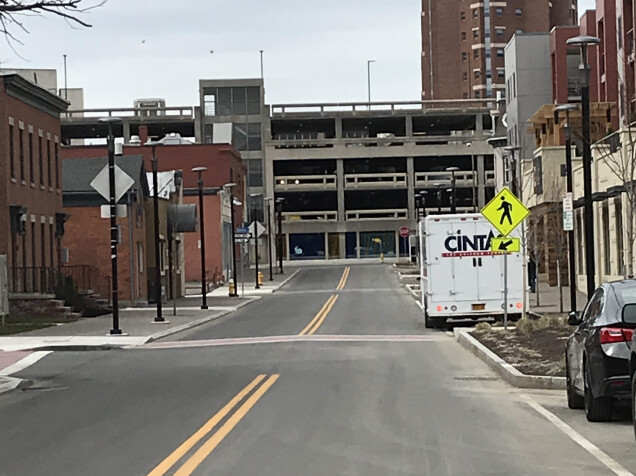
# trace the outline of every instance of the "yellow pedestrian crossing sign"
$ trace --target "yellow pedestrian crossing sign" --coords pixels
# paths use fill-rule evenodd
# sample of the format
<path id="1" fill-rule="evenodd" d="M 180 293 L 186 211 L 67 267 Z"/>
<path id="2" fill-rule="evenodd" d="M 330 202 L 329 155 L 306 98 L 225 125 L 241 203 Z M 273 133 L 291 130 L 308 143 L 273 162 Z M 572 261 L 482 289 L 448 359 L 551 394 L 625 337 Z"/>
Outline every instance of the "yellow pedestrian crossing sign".
<path id="1" fill-rule="evenodd" d="M 501 237 L 497 238 L 491 238 L 491 251 L 501 253 L 507 252 L 510 253 L 519 253 L 521 250 L 521 241 L 519 238 L 507 237 Z"/>
<path id="2" fill-rule="evenodd" d="M 482 215 L 498 230 L 501 235 L 506 236 L 516 228 L 528 215 L 529 211 L 517 197 L 507 188 L 503 188 L 481 211 Z"/>

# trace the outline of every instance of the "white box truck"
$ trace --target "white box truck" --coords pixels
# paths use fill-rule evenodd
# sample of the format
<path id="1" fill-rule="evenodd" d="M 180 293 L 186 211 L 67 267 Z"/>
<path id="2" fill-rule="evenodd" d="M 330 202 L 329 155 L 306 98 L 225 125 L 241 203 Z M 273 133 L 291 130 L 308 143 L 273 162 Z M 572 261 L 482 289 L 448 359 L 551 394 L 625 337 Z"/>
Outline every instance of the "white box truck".
<path id="1" fill-rule="evenodd" d="M 421 260 L 421 276 L 422 302 L 426 328 L 442 327 L 448 319 L 476 319 L 486 317 L 503 318 L 504 310 L 504 254 L 491 252 L 491 239 L 497 237 L 498 233 L 482 215 L 476 214 L 436 215 L 426 217 L 419 225 L 420 244 L 424 254 Z M 521 315 L 523 306 L 523 257 L 521 253 L 508 253 L 507 259 L 508 277 L 508 290 L 507 299 L 509 318 L 514 319 Z M 522 224 L 510 236 L 519 237 Z"/>

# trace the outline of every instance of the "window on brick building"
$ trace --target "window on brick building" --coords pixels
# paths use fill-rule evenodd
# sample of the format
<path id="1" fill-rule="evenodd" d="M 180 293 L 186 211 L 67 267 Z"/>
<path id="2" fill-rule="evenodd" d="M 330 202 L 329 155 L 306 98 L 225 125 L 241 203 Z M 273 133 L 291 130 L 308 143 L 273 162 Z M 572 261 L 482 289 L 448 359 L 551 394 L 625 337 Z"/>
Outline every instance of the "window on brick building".
<path id="1" fill-rule="evenodd" d="M 473 29 L 473 39 L 478 39 L 479 37 L 479 32 L 476 28 L 474 31 Z"/>
<path id="2" fill-rule="evenodd" d="M 55 260 L 56 250 L 55 245 L 54 230 L 54 226 L 51 222 L 49 225 L 49 233 L 50 251 L 49 260 L 50 266 L 52 269 L 55 265 Z"/>
<path id="3" fill-rule="evenodd" d="M 504 49 L 497 49 L 497 57 L 503 57 L 505 56 L 505 52 Z"/>
<path id="4" fill-rule="evenodd" d="M 29 157 L 29 166 L 30 180 L 32 184 L 35 184 L 34 163 L 33 137 L 33 133 L 29 131 L 28 135 Z"/>
<path id="5" fill-rule="evenodd" d="M 479 58 L 479 50 L 475 49 L 477 50 L 474 50 L 474 58 L 477 59 Z"/>
<path id="6" fill-rule="evenodd" d="M 463 74 L 463 81 L 467 81 L 468 79 L 468 74 L 469 73 L 465 72 Z"/>
<path id="7" fill-rule="evenodd" d="M 467 35 L 466 32 L 461 32 L 461 40 L 464 41 L 467 39 Z"/>
<path id="8" fill-rule="evenodd" d="M 9 126 L 9 138 L 10 158 L 9 156 L 10 162 L 10 170 L 11 178 L 15 178 L 15 155 L 14 132 L 14 127 L 11 123 Z"/>
<path id="9" fill-rule="evenodd" d="M 478 18 L 479 16 L 479 10 L 477 9 L 473 9 L 473 18 Z"/>
<path id="10" fill-rule="evenodd" d="M 481 96 L 479 91 L 475 91 L 475 98 L 479 99 L 480 97 Z"/>
<path id="11" fill-rule="evenodd" d="M 462 61 L 466 61 L 467 59 L 467 54 L 466 52 L 462 52 Z"/>
<path id="12" fill-rule="evenodd" d="M 504 28 L 495 28 L 495 33 L 496 37 L 503 37 L 505 33 L 505 32 Z"/>
<path id="13" fill-rule="evenodd" d="M 481 74 L 480 70 L 475 70 L 474 73 L 474 78 L 477 80 L 481 78 Z"/>
<path id="14" fill-rule="evenodd" d="M 521 8 L 517 8 L 516 10 L 515 8 L 515 15 L 518 17 L 522 16 L 522 10 Z"/>
<path id="15" fill-rule="evenodd" d="M 48 186 L 52 188 L 52 179 L 51 170 L 52 168 L 51 163 L 52 165 L 51 156 L 51 140 L 47 138 L 47 174 Z"/>
<path id="16" fill-rule="evenodd" d="M 461 20 L 465 20 L 466 19 L 466 15 L 464 11 L 462 11 L 461 13 L 460 11 L 460 16 Z"/>
<path id="17" fill-rule="evenodd" d="M 55 160 L 54 164 L 55 168 L 55 184 L 56 188 L 60 189 L 59 174 L 59 145 L 57 142 L 54 144 L 55 152 Z"/>
<path id="18" fill-rule="evenodd" d="M 38 158 L 40 185 L 44 185 L 44 176 L 43 155 L 43 140 L 42 136 L 38 136 Z"/>
<path id="19" fill-rule="evenodd" d="M 503 15 L 503 8 L 501 7 L 497 7 L 496 10 L 496 16 L 498 17 L 502 17 Z"/>
<path id="20" fill-rule="evenodd" d="M 463 99 L 468 99 L 468 93 L 463 93 Z"/>
<path id="21" fill-rule="evenodd" d="M 25 161 L 24 152 L 24 131 L 23 129 L 19 129 L 19 149 L 20 171 L 20 177 L 21 181 L 25 181 L 25 168 L 24 159 Z"/>

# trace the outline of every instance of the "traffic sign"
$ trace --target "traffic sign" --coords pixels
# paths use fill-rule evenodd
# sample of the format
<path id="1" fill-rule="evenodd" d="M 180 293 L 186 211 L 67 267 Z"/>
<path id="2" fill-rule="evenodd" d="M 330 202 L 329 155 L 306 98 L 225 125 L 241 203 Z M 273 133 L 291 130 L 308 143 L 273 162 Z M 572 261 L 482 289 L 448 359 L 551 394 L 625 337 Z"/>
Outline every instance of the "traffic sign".
<path id="1" fill-rule="evenodd" d="M 497 238 L 491 238 L 491 251 L 496 252 L 500 252 L 519 253 L 521 249 L 521 241 L 519 238 L 505 237 L 501 237 Z"/>
<path id="2" fill-rule="evenodd" d="M 241 232 L 237 232 L 236 234 L 235 232 L 235 239 L 248 239 L 252 236 L 251 235 L 249 232 L 245 233 Z"/>
<path id="3" fill-rule="evenodd" d="M 574 231 L 574 217 L 573 196 L 572 192 L 565 192 L 563 200 L 563 231 Z"/>
<path id="4" fill-rule="evenodd" d="M 399 229 L 399 233 L 402 238 L 405 238 L 409 236 L 410 235 L 410 231 L 409 227 L 405 226 L 404 226 Z"/>
<path id="5" fill-rule="evenodd" d="M 250 232 L 253 238 L 255 236 L 259 237 L 263 235 L 266 231 L 266 228 L 257 221 L 256 221 L 249 225 L 249 234 Z M 255 225 L 256 227 L 257 235 L 255 232 Z"/>
<path id="6" fill-rule="evenodd" d="M 239 234 L 249 234 L 250 232 L 249 228 L 247 227 L 239 227 L 236 229 L 236 233 Z"/>
<path id="7" fill-rule="evenodd" d="M 482 215 L 505 237 L 516 228 L 528 215 L 529 211 L 517 197 L 507 188 L 503 188 L 481 211 Z"/>
<path id="8" fill-rule="evenodd" d="M 119 167 L 116 164 L 114 168 L 115 180 L 115 195 L 116 203 L 130 189 L 135 182 L 130 176 Z M 97 175 L 89 185 L 94 189 L 106 200 L 110 200 L 109 168 L 107 164 Z"/>

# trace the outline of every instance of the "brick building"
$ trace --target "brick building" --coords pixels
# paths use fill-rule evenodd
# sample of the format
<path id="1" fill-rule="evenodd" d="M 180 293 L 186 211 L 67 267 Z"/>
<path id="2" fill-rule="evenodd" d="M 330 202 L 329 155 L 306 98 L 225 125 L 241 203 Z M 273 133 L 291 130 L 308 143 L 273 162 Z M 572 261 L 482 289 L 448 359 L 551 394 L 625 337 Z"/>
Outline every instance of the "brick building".
<path id="1" fill-rule="evenodd" d="M 245 203 L 245 186 L 246 170 L 239 152 L 232 145 L 206 144 L 167 144 L 163 147 L 156 147 L 159 171 L 183 170 L 183 204 L 198 204 L 198 193 L 197 174 L 191 171 L 196 166 L 207 166 L 207 171 L 203 173 L 204 189 L 204 203 L 206 239 L 206 270 L 209 282 L 218 282 L 227 277 L 231 264 L 231 230 L 229 209 L 222 197 L 221 189 L 224 184 L 232 182 L 237 184 L 233 192 L 241 203 Z M 199 281 L 201 273 L 199 237 L 198 233 L 184 233 L 185 277 L 186 281 Z M 105 146 L 71 146 L 62 148 L 62 156 L 64 160 L 75 158 L 104 156 L 106 152 Z M 123 149 L 124 156 L 137 154 L 144 158 L 145 170 L 151 170 L 152 148 L 148 147 L 126 145 Z M 237 226 L 243 222 L 244 211 L 242 206 L 235 206 L 235 221 Z M 147 137 L 142 127 L 140 131 L 142 143 L 146 143 Z"/>
<path id="2" fill-rule="evenodd" d="M 60 114 L 66 110 L 68 103 L 55 95 L 16 74 L 0 74 L 0 162 L 0 243 L 0 253 L 8 256 L 10 291 L 14 293 L 41 292 L 49 285 L 50 271 L 59 265 L 59 236 L 62 229 L 59 225 L 62 211 L 61 164 L 59 157 L 60 131 Z"/>
<path id="3" fill-rule="evenodd" d="M 504 47 L 516 32 L 548 32 L 555 25 L 577 25 L 577 0 L 554 0 L 550 1 L 520 0 L 513 2 L 498 2 L 487 0 L 477 3 L 460 0 L 422 0 L 422 56 L 421 60 L 422 80 L 422 100 L 496 97 L 496 91 L 505 89 L 504 56 Z"/>
<path id="4" fill-rule="evenodd" d="M 65 225 L 65 233 L 62 244 L 67 259 L 65 264 L 69 266 L 86 266 L 97 269 L 95 280 L 106 282 L 106 290 L 111 275 L 110 240 L 110 220 L 101 216 L 101 206 L 109 203 L 91 187 L 90 183 L 108 163 L 108 158 L 103 155 L 99 157 L 85 157 L 63 160 L 64 186 L 63 199 L 64 211 L 68 216 Z M 116 156 L 115 163 L 136 182 L 117 204 L 125 206 L 127 210 L 126 217 L 118 218 L 117 223 L 120 228 L 120 244 L 118 248 L 118 270 L 119 300 L 124 301 L 133 301 L 147 298 L 147 248 L 146 227 L 152 225 L 152 220 L 148 220 L 145 213 L 145 204 L 149 197 L 149 188 L 141 155 L 133 156 Z M 97 289 L 102 295 L 104 289 Z"/>

